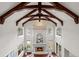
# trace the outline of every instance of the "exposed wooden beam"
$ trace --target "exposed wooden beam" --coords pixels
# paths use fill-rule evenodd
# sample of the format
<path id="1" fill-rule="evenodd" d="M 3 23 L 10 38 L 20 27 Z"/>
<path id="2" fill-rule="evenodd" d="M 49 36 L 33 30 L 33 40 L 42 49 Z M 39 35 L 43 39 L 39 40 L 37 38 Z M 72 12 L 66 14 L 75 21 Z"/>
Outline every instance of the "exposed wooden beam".
<path id="1" fill-rule="evenodd" d="M 41 14 L 41 2 L 38 2 L 38 13 Z M 41 16 L 39 14 L 39 23 L 40 21 Z"/>
<path id="2" fill-rule="evenodd" d="M 33 13 L 37 11 L 37 9 L 35 9 L 33 10 L 24 16 L 18 20 L 17 19 L 16 24 L 17 26 L 19 22 L 23 19 L 27 17 Z"/>
<path id="3" fill-rule="evenodd" d="M 38 12 L 40 15 L 41 11 L 41 2 L 38 2 Z"/>
<path id="4" fill-rule="evenodd" d="M 26 5 L 30 2 L 23 2 L 19 4 L 18 5 L 11 9 L 7 12 L 5 13 L 1 16 L 0 17 L 0 24 L 3 24 L 6 18 L 10 16 L 13 12 L 22 7 L 26 4 Z"/>
<path id="5" fill-rule="evenodd" d="M 38 5 L 29 5 L 22 7 L 17 10 L 25 9 L 29 9 L 38 8 Z M 54 6 L 48 5 L 41 5 L 41 8 L 50 9 L 56 8 Z"/>
<path id="6" fill-rule="evenodd" d="M 50 21 L 56 25 L 57 27 L 57 23 L 47 17 L 44 17 L 49 21 Z"/>
<path id="7" fill-rule="evenodd" d="M 45 17 L 50 17 L 54 18 L 50 15 L 40 14 L 36 14 L 34 15 L 30 15 L 25 17 L 25 18 L 34 16 L 35 17 L 39 17 L 39 16 L 43 17 L 47 16 Z"/>
<path id="8" fill-rule="evenodd" d="M 28 22 L 29 21 L 30 21 L 35 17 L 32 17 L 30 18 L 23 23 L 22 22 L 22 26 L 24 26 L 24 24 Z"/>
<path id="9" fill-rule="evenodd" d="M 22 26 L 24 26 L 24 24 L 30 21 L 40 20 L 39 19 L 39 18 L 31 18 L 30 20 L 26 20 L 23 24 L 22 22 Z M 53 23 L 57 26 L 57 23 L 56 23 L 52 20 L 48 18 L 40 18 L 42 20 L 49 21 Z"/>
<path id="10" fill-rule="evenodd" d="M 78 24 L 79 22 L 79 16 L 77 15 L 73 12 L 61 4 L 57 2 L 51 2 L 52 5 L 53 3 L 55 7 L 53 7 L 61 10 L 62 10 L 74 19 L 75 23 Z"/>
<path id="11" fill-rule="evenodd" d="M 23 17 L 17 21 L 16 24 L 17 26 L 19 22 L 18 21 L 20 21 L 25 18 L 32 17 L 39 17 L 39 15 L 42 17 L 49 17 L 57 19 L 57 18 L 54 17 L 50 15 L 38 14 L 34 15 L 28 15 L 24 17 Z M 41 20 L 41 19 L 40 18 L 40 20 Z"/>
<path id="12" fill-rule="evenodd" d="M 48 11 L 44 9 L 42 9 L 43 11 L 56 19 L 60 22 L 61 22 L 62 27 L 63 25 L 63 21 L 59 19 L 59 18 L 52 14 Z"/>
<path id="13" fill-rule="evenodd" d="M 49 17 L 57 19 L 57 18 L 54 17 L 50 15 L 41 14 L 38 14 L 34 15 L 29 15 L 18 20 L 18 21 L 24 19 L 24 18 L 33 17 L 39 17 L 39 15 L 42 17 Z M 17 22 L 16 21 L 16 23 L 17 23 Z"/>
<path id="14" fill-rule="evenodd" d="M 31 20 L 39 20 L 39 18 L 34 18 Z M 40 18 L 41 20 L 45 20 L 45 18 Z"/>

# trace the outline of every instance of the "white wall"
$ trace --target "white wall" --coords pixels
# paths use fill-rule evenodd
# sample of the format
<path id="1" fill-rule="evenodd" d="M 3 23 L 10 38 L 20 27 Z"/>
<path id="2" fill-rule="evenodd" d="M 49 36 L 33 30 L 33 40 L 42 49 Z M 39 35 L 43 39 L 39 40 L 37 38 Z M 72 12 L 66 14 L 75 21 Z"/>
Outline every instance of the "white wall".
<path id="1" fill-rule="evenodd" d="M 78 56 L 79 56 L 79 52 L 78 54 L 79 50 L 79 45 L 78 47 L 79 43 L 79 24 L 70 23 L 70 25 L 68 22 L 64 24 L 63 29 L 63 40 L 62 45 L 70 51 L 73 55 Z"/>
<path id="2" fill-rule="evenodd" d="M 0 23 L 0 56 L 5 56 L 6 54 L 7 52 L 7 54 L 12 50 L 14 50 L 21 42 L 22 44 L 22 41 L 18 39 L 17 38 L 17 29 L 18 27 L 16 25 L 16 21 L 22 17 L 24 16 L 22 15 L 24 15 L 31 10 L 21 10 L 23 11 L 19 11 L 13 14 L 6 19 L 4 24 L 2 26 Z M 9 4 L 8 6 L 10 6 Z M 17 42 L 18 42 L 18 43 L 17 44 Z"/>
<path id="3" fill-rule="evenodd" d="M 0 25 L 0 56 L 5 56 L 9 53 L 15 49 L 17 49 L 17 47 L 22 41 L 17 38 L 17 29 L 15 21 L 16 19 L 11 17 L 9 19 L 8 17 L 3 25 Z"/>
<path id="4" fill-rule="evenodd" d="M 75 22 L 71 20 L 74 20 L 72 19 L 66 19 L 69 21 L 64 21 L 64 26 L 62 28 L 62 39 L 58 40 L 55 41 L 58 42 L 62 47 L 62 48 L 66 48 L 69 52 L 75 56 L 79 56 L 79 52 L 78 54 L 79 50 L 79 45 L 78 47 L 79 43 L 79 24 L 75 24 Z M 65 51 L 63 49 L 61 50 Z M 63 51 L 62 54 L 64 53 Z"/>
<path id="5" fill-rule="evenodd" d="M 16 32 L 17 34 L 15 25 L 12 25 L 15 23 L 11 22 L 12 23 L 6 22 L 5 24 L 0 26 L 0 53 L 1 51 L 0 56 L 4 56 L 5 54 L 9 52 L 9 50 L 13 49 L 13 46 L 14 44 L 12 44 L 12 41 L 14 43 L 15 39 L 16 41 Z"/>

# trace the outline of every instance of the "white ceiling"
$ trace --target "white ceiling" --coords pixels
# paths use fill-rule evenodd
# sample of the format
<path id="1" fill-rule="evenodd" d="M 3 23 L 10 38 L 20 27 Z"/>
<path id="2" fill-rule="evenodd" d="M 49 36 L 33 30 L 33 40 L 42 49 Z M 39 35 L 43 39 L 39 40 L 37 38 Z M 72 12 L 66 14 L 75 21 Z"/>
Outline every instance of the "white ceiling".
<path id="1" fill-rule="evenodd" d="M 21 2 L 0 2 L 0 16 Z M 79 2 L 60 2 L 63 6 L 67 7 L 69 10 L 73 11 L 75 13 L 79 16 Z M 63 20 L 72 19 L 71 17 L 64 13 L 59 11 L 55 11 L 55 10 L 49 10 L 52 14 L 56 15 L 59 18 Z M 25 13 L 23 13 L 23 15 L 20 16 L 22 17 L 30 11 L 27 12 L 28 8 Z M 50 5 L 49 3 L 46 2 L 44 3 L 43 1 L 43 4 L 45 4 L 45 5 Z M 32 4 L 35 5 L 35 4 L 38 4 L 36 2 L 31 3 L 29 5 L 32 5 Z M 18 20 L 18 17 L 17 17 L 14 15 L 17 18 L 16 20 Z M 19 11 L 19 13 L 22 13 L 22 12 Z M 19 16 L 20 14 L 17 14 Z M 22 11 L 23 11 L 23 10 Z M 36 13 L 37 13 L 37 12 Z M 45 14 L 45 13 L 44 13 Z M 61 15 L 60 15 L 61 14 Z M 19 17 L 20 18 L 20 17 Z"/>
<path id="2" fill-rule="evenodd" d="M 0 15 L 4 14 L 6 12 L 18 4 L 20 3 L 17 2 L 0 2 Z"/>
<path id="3" fill-rule="evenodd" d="M 62 5 L 66 7 L 70 10 L 77 14 L 79 17 L 79 2 L 61 2 Z"/>

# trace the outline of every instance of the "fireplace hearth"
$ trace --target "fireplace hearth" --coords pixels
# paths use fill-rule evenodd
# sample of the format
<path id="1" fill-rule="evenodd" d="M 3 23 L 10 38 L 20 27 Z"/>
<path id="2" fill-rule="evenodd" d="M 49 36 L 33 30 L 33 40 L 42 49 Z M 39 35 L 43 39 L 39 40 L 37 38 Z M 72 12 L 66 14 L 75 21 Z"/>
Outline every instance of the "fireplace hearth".
<path id="1" fill-rule="evenodd" d="M 35 50 L 37 52 L 43 52 L 44 50 L 44 48 L 42 47 L 36 47 Z"/>

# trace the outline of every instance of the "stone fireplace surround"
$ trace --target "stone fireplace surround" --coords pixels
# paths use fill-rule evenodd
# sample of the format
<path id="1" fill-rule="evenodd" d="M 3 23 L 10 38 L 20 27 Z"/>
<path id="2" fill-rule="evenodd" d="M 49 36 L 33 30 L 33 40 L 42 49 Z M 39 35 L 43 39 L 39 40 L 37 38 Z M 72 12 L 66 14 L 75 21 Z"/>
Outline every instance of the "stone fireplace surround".
<path id="1" fill-rule="evenodd" d="M 33 44 L 33 49 L 34 53 L 46 53 L 47 51 L 46 44 L 42 43 L 40 44 Z"/>

